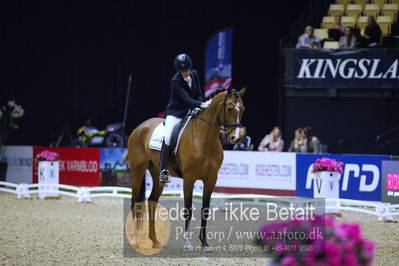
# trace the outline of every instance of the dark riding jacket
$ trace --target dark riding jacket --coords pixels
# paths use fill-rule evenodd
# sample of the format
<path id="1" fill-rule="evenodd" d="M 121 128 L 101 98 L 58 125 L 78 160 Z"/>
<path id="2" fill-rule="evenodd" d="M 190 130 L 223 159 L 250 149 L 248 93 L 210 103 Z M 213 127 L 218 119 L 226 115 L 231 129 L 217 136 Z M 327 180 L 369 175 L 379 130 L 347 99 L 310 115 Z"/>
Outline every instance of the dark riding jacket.
<path id="1" fill-rule="evenodd" d="M 175 74 L 172 78 L 171 83 L 171 97 L 167 107 L 166 114 L 174 116 L 179 118 L 183 118 L 189 110 L 189 109 L 193 110 L 194 108 L 199 107 L 203 99 L 202 91 L 200 85 L 199 76 L 196 70 L 191 70 L 190 76 L 192 80 L 192 84 L 191 88 L 179 72 Z"/>

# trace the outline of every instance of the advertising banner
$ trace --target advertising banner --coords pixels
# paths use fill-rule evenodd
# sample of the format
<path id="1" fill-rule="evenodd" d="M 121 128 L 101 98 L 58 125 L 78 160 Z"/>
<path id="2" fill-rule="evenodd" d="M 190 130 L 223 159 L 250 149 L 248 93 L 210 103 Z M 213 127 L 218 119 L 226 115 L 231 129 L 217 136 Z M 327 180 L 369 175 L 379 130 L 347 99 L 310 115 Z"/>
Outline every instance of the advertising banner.
<path id="1" fill-rule="evenodd" d="M 261 194 L 285 196 L 295 196 L 296 157 L 295 153 L 270 153 L 256 152 L 234 151 L 224 151 L 224 160 L 218 175 L 218 180 L 214 191 L 223 193 L 246 194 Z M 171 191 L 183 191 L 183 179 L 173 177 L 170 183 L 165 185 L 164 192 Z M 194 185 L 194 192 L 203 193 L 203 182 L 198 179 Z M 146 177 L 146 189 L 151 191 L 152 185 L 152 179 L 150 174 L 147 170 Z"/>
<path id="2" fill-rule="evenodd" d="M 126 148 L 100 148 L 100 163 L 101 179 L 100 184 L 104 186 L 123 186 L 130 187 L 131 182 L 130 179 L 130 173 L 128 167 L 124 163 L 124 155 L 127 150 Z"/>
<path id="3" fill-rule="evenodd" d="M 291 196 L 295 195 L 296 181 L 296 153 L 260 152 L 230 151 L 224 151 L 224 160 L 218 175 L 218 179 L 215 192 L 238 193 L 245 193 L 262 194 L 284 196 Z"/>
<path id="4" fill-rule="evenodd" d="M 209 39 L 206 50 L 205 63 L 205 95 L 206 97 L 218 90 L 227 89 L 231 83 L 232 79 L 232 50 L 233 28 L 227 28 L 216 33 Z"/>
<path id="5" fill-rule="evenodd" d="M 131 187 L 131 177 L 129 168 L 125 165 L 124 160 L 124 156 L 127 151 L 127 148 L 100 148 L 100 169 L 101 173 L 100 178 L 100 184 L 106 186 L 118 186 Z M 183 191 L 183 181 L 181 178 L 173 177 L 171 179 L 171 183 L 165 184 L 163 192 L 178 191 Z M 146 190 L 151 192 L 152 188 L 153 180 L 151 175 L 149 171 L 146 171 L 145 176 Z M 194 186 L 194 192 L 198 192 L 202 193 L 203 187 L 202 181 L 197 181 Z M 159 177 L 157 176 L 157 182 Z"/>
<path id="6" fill-rule="evenodd" d="M 36 155 L 44 150 L 48 150 L 53 152 L 57 152 L 60 156 L 60 162 L 59 183 L 63 184 L 79 186 L 99 186 L 100 174 L 100 149 L 96 148 L 60 148 L 38 147 L 34 147 L 33 151 L 34 159 Z M 38 164 L 34 162 L 33 173 L 33 183 L 38 183 Z"/>
<path id="7" fill-rule="evenodd" d="M 32 183 L 33 150 L 33 146 L 4 146 L 4 155 L 3 155 L 8 163 L 8 166 L 6 176 L 6 182 L 15 183 L 15 184 L 24 183 L 28 184 Z"/>
<path id="8" fill-rule="evenodd" d="M 347 155 L 325 154 L 297 154 L 297 165 L 296 196 L 313 198 L 313 180 L 315 175 L 311 171 L 311 165 L 319 158 L 326 157 L 334 159 L 344 162 L 343 173 L 340 177 L 339 183 L 340 193 L 340 198 L 360 200 L 381 201 L 381 165 L 382 161 L 390 158 L 390 156 L 380 155 Z"/>
<path id="9" fill-rule="evenodd" d="M 399 56 L 399 49 L 361 49 L 339 50 L 315 49 L 294 49 L 288 48 L 284 50 L 285 65 L 284 76 L 285 86 L 291 88 L 388 88 L 399 89 L 399 70 L 398 66 Z"/>
<path id="10" fill-rule="evenodd" d="M 164 193 L 173 192 L 183 192 L 183 179 L 176 177 L 172 177 L 170 183 L 165 184 L 163 191 Z M 153 180 L 151 175 L 149 171 L 146 171 L 145 179 L 146 181 L 146 190 L 151 192 L 153 183 Z M 202 193 L 203 191 L 203 183 L 201 180 L 197 180 L 194 184 L 193 192 L 198 193 Z M 160 177 L 156 177 L 157 183 Z"/>
<path id="11" fill-rule="evenodd" d="M 399 204 L 399 161 L 397 160 L 386 160 L 382 161 L 382 201 L 385 202 L 395 204 Z"/>

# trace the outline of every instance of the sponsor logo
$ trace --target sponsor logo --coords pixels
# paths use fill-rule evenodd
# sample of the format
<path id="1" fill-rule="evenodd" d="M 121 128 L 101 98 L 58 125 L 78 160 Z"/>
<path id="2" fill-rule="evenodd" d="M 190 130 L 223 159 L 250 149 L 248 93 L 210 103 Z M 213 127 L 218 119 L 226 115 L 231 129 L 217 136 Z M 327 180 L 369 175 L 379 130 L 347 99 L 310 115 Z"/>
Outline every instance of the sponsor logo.
<path id="1" fill-rule="evenodd" d="M 7 157 L 7 159 L 9 167 L 31 167 L 32 165 L 32 157 Z"/>
<path id="2" fill-rule="evenodd" d="M 302 59 L 301 65 L 297 77 L 299 79 L 324 79 L 328 78 L 359 79 L 399 79 L 398 64 L 398 58 L 390 65 L 388 69 L 381 69 L 380 64 L 382 59 L 360 59 L 348 58 L 346 59 Z"/>
<path id="3" fill-rule="evenodd" d="M 222 175 L 244 176 L 247 176 L 249 173 L 249 165 L 247 164 L 226 163 L 223 163 L 219 171 L 219 174 Z"/>
<path id="4" fill-rule="evenodd" d="M 380 178 L 380 171 L 377 165 L 371 164 L 363 164 L 361 165 L 357 164 L 353 164 L 347 163 L 349 164 L 345 164 L 343 175 L 340 177 L 343 178 L 342 183 L 341 191 L 348 191 L 349 179 L 352 178 L 356 178 L 360 179 L 358 191 L 363 192 L 371 192 L 376 190 L 378 186 Z M 311 173 L 312 169 L 312 165 L 310 165 L 308 169 L 307 177 L 306 182 L 306 189 L 310 189 L 313 181 L 313 174 Z M 371 173 L 371 180 L 365 173 Z"/>
<path id="5" fill-rule="evenodd" d="M 183 61 L 183 63 L 185 59 L 185 55 L 184 54 L 180 54 L 179 56 L 178 54 L 178 59 L 179 61 Z"/>
<path id="6" fill-rule="evenodd" d="M 226 49 L 226 32 L 222 31 L 218 33 L 218 47 L 217 58 L 219 62 L 218 66 L 220 70 L 221 69 L 224 67 L 223 60 L 225 59 Z"/>
<path id="7" fill-rule="evenodd" d="M 94 173 L 98 171 L 98 162 L 93 160 L 88 161 L 84 160 L 70 160 L 66 161 L 60 161 L 60 171 L 70 171 L 77 172 L 90 173 Z"/>
<path id="8" fill-rule="evenodd" d="M 394 190 L 399 191 L 399 174 L 388 174 L 387 177 L 387 189 L 390 190 Z"/>
<path id="9" fill-rule="evenodd" d="M 257 164 L 255 165 L 256 171 L 256 175 L 259 176 L 266 176 L 287 177 L 292 176 L 292 166 L 290 165 L 267 164 L 266 164 Z"/>

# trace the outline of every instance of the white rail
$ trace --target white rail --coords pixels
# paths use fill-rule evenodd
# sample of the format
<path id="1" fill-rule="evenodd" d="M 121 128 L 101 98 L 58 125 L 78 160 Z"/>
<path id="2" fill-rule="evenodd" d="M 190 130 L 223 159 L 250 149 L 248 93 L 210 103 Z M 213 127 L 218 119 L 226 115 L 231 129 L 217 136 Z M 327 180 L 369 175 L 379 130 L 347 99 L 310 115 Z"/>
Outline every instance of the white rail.
<path id="1" fill-rule="evenodd" d="M 30 194 L 38 194 L 39 192 L 56 193 L 77 198 L 79 202 L 91 202 L 92 198 L 106 197 L 131 198 L 131 189 L 124 187 L 114 187 L 110 186 L 98 187 L 81 187 L 59 184 L 16 184 L 0 181 L 0 191 L 16 194 L 18 198 L 30 198 Z M 365 201 L 345 199 L 326 199 L 329 207 L 344 210 L 364 213 L 377 216 L 379 221 L 386 221 L 393 220 L 393 216 L 399 216 L 399 204 L 394 205 L 387 203 L 371 201 Z M 266 195 L 250 194 L 233 194 L 214 193 L 212 199 L 246 199 L 255 201 L 259 205 L 264 204 L 261 199 L 268 199 L 273 198 L 273 201 L 277 201 L 286 203 L 290 203 L 290 197 L 283 197 Z M 183 198 L 183 190 L 167 190 L 161 195 L 174 195 Z M 302 198 L 303 203 L 312 201 L 314 199 L 308 198 Z M 193 196 L 202 196 L 203 193 L 193 192 Z M 151 193 L 147 189 L 146 198 Z M 299 200 L 296 197 L 296 202 Z"/>

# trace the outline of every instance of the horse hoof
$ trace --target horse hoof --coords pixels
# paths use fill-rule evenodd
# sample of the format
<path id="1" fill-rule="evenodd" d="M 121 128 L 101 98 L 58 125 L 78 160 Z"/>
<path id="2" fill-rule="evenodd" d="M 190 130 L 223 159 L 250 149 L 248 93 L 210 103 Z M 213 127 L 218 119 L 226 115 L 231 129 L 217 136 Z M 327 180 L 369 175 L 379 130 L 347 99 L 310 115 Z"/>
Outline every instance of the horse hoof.
<path id="1" fill-rule="evenodd" d="M 194 251 L 194 247 L 191 245 L 187 246 L 184 246 L 184 251 L 191 252 L 192 252 Z"/>
<path id="2" fill-rule="evenodd" d="M 209 246 L 204 246 L 203 248 L 203 252 L 212 252 L 213 251 L 213 247 Z"/>
<path id="3" fill-rule="evenodd" d="M 153 249 L 159 249 L 163 248 L 162 244 L 160 243 L 154 243 L 152 246 Z"/>

